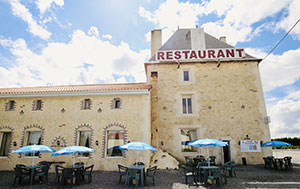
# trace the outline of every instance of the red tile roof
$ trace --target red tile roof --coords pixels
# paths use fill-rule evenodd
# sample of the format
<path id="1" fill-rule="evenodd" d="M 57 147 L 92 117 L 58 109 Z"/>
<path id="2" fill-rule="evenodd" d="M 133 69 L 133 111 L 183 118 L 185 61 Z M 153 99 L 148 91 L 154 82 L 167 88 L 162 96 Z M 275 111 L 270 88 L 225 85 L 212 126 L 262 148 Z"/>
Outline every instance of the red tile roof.
<path id="1" fill-rule="evenodd" d="M 124 83 L 120 84 L 96 84 L 76 85 L 54 86 L 29 87 L 19 88 L 0 88 L 0 95 L 11 94 L 22 94 L 41 93 L 62 93 L 67 92 L 65 93 L 80 92 L 88 92 L 109 91 L 116 91 L 137 90 L 150 90 L 152 86 L 145 83 Z"/>

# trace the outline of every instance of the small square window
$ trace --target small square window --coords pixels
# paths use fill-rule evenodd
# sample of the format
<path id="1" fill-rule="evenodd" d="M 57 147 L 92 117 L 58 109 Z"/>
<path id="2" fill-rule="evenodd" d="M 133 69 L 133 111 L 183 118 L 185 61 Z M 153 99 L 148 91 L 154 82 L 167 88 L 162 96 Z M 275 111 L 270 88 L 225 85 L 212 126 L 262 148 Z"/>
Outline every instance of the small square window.
<path id="1" fill-rule="evenodd" d="M 183 71 L 184 82 L 185 81 L 189 81 L 189 71 Z"/>
<path id="2" fill-rule="evenodd" d="M 91 109 L 91 99 L 84 99 L 83 104 L 83 109 Z"/>
<path id="3" fill-rule="evenodd" d="M 10 100 L 10 102 L 9 100 L 6 107 L 6 111 L 14 111 L 15 109 L 16 102 L 14 100 Z"/>
<path id="4" fill-rule="evenodd" d="M 36 110 L 42 110 L 42 100 L 36 100 L 34 101 L 33 102 L 33 108 L 34 112 Z"/>
<path id="5" fill-rule="evenodd" d="M 120 98 L 115 98 L 110 102 L 112 103 L 111 106 L 112 109 L 120 109 L 121 107 L 121 103 L 122 103 Z"/>

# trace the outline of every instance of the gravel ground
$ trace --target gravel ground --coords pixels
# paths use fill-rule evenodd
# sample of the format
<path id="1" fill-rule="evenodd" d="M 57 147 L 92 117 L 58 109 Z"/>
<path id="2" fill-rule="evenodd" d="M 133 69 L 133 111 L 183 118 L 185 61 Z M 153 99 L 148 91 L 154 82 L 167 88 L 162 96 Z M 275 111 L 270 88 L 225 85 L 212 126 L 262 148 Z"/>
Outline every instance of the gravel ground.
<path id="1" fill-rule="evenodd" d="M 248 166 L 238 165 L 236 168 L 237 177 L 227 179 L 228 183 L 222 187 L 226 189 L 237 188 L 300 188 L 300 164 L 294 165 L 294 169 L 292 171 L 278 170 L 265 170 L 263 165 L 246 165 Z M 147 185 L 145 188 L 180 188 L 184 189 L 189 188 L 212 188 L 209 186 L 204 186 L 201 182 L 199 187 L 193 186 L 184 185 L 184 177 L 182 174 L 181 170 L 158 170 L 155 179 L 156 183 L 155 187 L 152 186 L 150 179 L 147 180 Z M 118 183 L 119 176 L 118 172 L 104 171 L 93 171 L 93 180 L 91 184 L 84 183 L 79 186 L 72 186 L 76 188 L 125 188 L 124 183 L 124 177 L 122 184 Z M 0 174 L 0 188 L 12 188 L 14 177 L 14 172 L 10 171 L 2 171 Z M 39 184 L 37 179 L 33 187 L 29 186 L 29 179 L 25 180 L 25 187 L 15 187 L 18 188 L 63 188 L 58 186 L 54 184 L 55 174 L 49 172 L 49 180 L 48 184 Z M 134 188 L 136 186 L 131 184 L 130 188 Z M 71 186 L 67 186 L 66 188 L 71 188 Z"/>

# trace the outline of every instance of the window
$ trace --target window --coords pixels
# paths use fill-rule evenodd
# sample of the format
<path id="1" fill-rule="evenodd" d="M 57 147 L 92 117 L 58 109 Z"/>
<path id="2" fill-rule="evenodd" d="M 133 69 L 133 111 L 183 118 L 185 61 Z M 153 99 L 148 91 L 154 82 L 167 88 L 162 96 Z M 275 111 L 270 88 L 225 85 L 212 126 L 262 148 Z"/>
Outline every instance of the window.
<path id="1" fill-rule="evenodd" d="M 8 156 L 9 149 L 11 141 L 11 136 L 12 136 L 11 132 L 0 132 L 0 156 Z"/>
<path id="2" fill-rule="evenodd" d="M 11 100 L 7 102 L 6 107 L 6 111 L 14 111 L 15 109 L 16 102 L 13 100 Z"/>
<path id="3" fill-rule="evenodd" d="M 91 99 L 84 99 L 83 104 L 83 109 L 87 110 L 85 109 L 91 109 Z"/>
<path id="4" fill-rule="evenodd" d="M 181 151 L 184 152 L 196 152 L 196 149 L 192 146 L 187 145 L 189 141 L 196 140 L 197 138 L 196 134 L 196 130 L 185 129 L 181 129 Z"/>
<path id="5" fill-rule="evenodd" d="M 114 109 L 120 109 L 121 105 L 121 100 L 117 98 L 115 100 L 114 98 L 113 105 L 114 105 Z"/>
<path id="6" fill-rule="evenodd" d="M 123 156 L 122 152 L 119 148 L 120 145 L 124 145 L 124 139 L 125 141 L 124 135 L 124 131 L 116 130 L 108 130 L 107 133 L 107 143 L 106 152 L 107 156 L 111 157 L 116 156 Z"/>
<path id="7" fill-rule="evenodd" d="M 42 110 L 42 100 L 36 100 L 34 101 L 33 102 L 33 110 L 32 108 L 33 111 Z"/>
<path id="8" fill-rule="evenodd" d="M 79 144 L 77 145 L 82 146 L 89 147 L 90 149 L 90 145 L 91 133 L 90 131 L 79 131 Z M 89 155 L 89 153 L 81 153 L 78 155 L 88 157 Z"/>
<path id="9" fill-rule="evenodd" d="M 27 145 L 35 145 L 33 144 L 39 145 L 41 144 L 41 140 L 42 132 L 38 131 L 31 131 L 27 132 Z M 28 154 L 28 156 L 38 156 L 39 154 L 39 152 L 35 153 L 34 154 L 32 153 Z"/>
<path id="10" fill-rule="evenodd" d="M 192 114 L 192 98 L 190 97 L 185 97 L 183 98 L 182 99 L 182 110 L 183 114 Z"/>
<path id="11" fill-rule="evenodd" d="M 183 71 L 183 77 L 184 81 L 189 81 L 189 71 Z"/>

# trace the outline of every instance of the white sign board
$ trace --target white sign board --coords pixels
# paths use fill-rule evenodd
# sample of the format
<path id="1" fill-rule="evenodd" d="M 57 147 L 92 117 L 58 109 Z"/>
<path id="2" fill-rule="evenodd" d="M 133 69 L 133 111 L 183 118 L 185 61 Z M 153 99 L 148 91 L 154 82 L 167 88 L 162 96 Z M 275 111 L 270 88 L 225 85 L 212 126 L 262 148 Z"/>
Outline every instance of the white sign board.
<path id="1" fill-rule="evenodd" d="M 241 148 L 241 152 L 261 152 L 260 141 L 258 140 L 242 140 L 240 144 Z"/>

